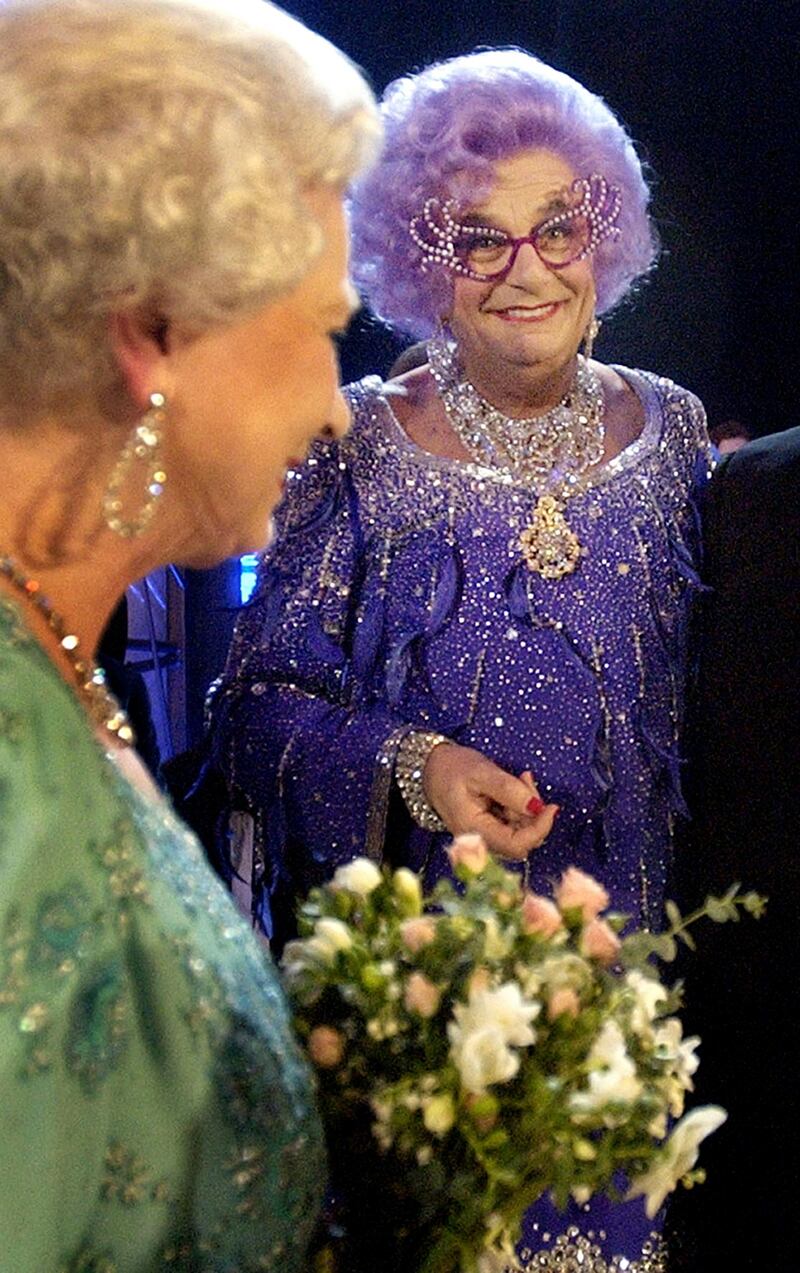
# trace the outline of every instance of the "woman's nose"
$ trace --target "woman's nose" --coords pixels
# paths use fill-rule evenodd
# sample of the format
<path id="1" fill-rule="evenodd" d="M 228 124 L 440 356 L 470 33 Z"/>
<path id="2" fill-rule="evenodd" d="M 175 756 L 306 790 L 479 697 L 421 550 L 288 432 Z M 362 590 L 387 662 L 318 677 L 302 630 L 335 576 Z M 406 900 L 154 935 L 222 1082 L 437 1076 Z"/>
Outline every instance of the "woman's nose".
<path id="1" fill-rule="evenodd" d="M 531 242 L 523 242 L 519 248 L 504 281 L 524 285 L 552 277 L 552 271 L 542 260 Z"/>

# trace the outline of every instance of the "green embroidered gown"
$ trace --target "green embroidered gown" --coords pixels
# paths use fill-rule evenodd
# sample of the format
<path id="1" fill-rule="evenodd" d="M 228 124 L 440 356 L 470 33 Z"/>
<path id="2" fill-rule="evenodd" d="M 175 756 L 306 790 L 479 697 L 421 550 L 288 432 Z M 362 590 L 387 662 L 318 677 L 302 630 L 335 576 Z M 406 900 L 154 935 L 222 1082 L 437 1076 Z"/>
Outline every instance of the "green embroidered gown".
<path id="1" fill-rule="evenodd" d="M 324 1183 L 323 1149 L 307 1070 L 291 1037 L 285 1004 L 273 969 L 208 867 L 196 842 L 163 803 L 154 803 L 135 791 L 104 755 L 76 700 L 24 626 L 17 608 L 0 598 L 0 1269 L 9 1273 L 143 1273 L 158 1270 L 227 1273 L 302 1273 Z"/>

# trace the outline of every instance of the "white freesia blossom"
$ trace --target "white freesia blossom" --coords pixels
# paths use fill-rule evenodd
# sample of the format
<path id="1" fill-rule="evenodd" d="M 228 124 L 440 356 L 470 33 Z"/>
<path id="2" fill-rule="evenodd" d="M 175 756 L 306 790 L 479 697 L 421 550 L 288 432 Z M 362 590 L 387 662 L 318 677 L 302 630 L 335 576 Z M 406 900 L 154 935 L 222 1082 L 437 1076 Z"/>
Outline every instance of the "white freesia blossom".
<path id="1" fill-rule="evenodd" d="M 628 1199 L 644 1195 L 647 1216 L 652 1219 L 660 1209 L 667 1195 L 696 1164 L 700 1145 L 705 1138 L 719 1127 L 727 1118 L 726 1112 L 718 1106 L 703 1106 L 692 1111 L 677 1124 L 652 1167 L 633 1181 L 627 1195 Z"/>
<path id="2" fill-rule="evenodd" d="M 632 994 L 631 1027 L 639 1036 L 646 1036 L 650 1033 L 653 1022 L 658 1014 L 658 1004 L 667 1001 L 667 991 L 660 983 L 635 969 L 627 973 L 625 980 L 626 987 Z"/>
<path id="3" fill-rule="evenodd" d="M 479 1095 L 490 1085 L 510 1081 L 519 1070 L 519 1057 L 508 1046 L 501 1030 L 495 1026 L 484 1026 L 453 1040 L 451 1054 L 460 1074 L 463 1088 Z"/>
<path id="4" fill-rule="evenodd" d="M 449 1023 L 448 1032 L 451 1042 L 451 1055 L 460 1073 L 463 1085 L 469 1092 L 481 1093 L 490 1084 L 509 1081 L 518 1071 L 519 1059 L 510 1046 L 522 1047 L 534 1044 L 536 1035 L 529 1023 L 540 1013 L 541 1005 L 524 999 L 517 983 L 506 983 L 497 989 L 485 988 L 471 989 L 468 1004 L 456 1004 L 454 1011 L 455 1021 Z"/>
<path id="5" fill-rule="evenodd" d="M 623 1033 L 615 1020 L 607 1020 L 603 1025 L 587 1057 L 587 1063 L 589 1067 L 588 1090 L 575 1093 L 572 1098 L 572 1105 L 576 1112 L 594 1112 L 611 1103 L 631 1103 L 641 1095 L 642 1085 L 636 1073 L 636 1067 L 627 1052 Z"/>
<path id="6" fill-rule="evenodd" d="M 353 937 L 351 929 L 341 920 L 330 917 L 325 917 L 318 920 L 315 925 L 314 933 L 322 942 L 330 946 L 332 954 L 350 949 L 353 944 Z"/>
<path id="7" fill-rule="evenodd" d="M 367 858 L 359 857 L 337 869 L 333 878 L 333 886 L 355 893 L 360 896 L 366 897 L 378 887 L 382 880 L 381 872 L 375 864 Z"/>
<path id="8" fill-rule="evenodd" d="M 309 959 L 318 961 L 324 964 L 332 964 L 336 954 L 336 949 L 329 939 L 315 935 L 302 942 L 306 963 Z"/>
<path id="9" fill-rule="evenodd" d="M 699 1059 L 696 1055 L 696 1050 L 702 1040 L 697 1036 L 683 1037 L 680 1019 L 672 1017 L 660 1022 L 655 1032 L 654 1042 L 658 1053 L 672 1061 L 674 1074 L 682 1081 L 687 1090 L 692 1090 L 691 1078 L 699 1066 Z"/>
<path id="10" fill-rule="evenodd" d="M 666 1088 L 671 1116 L 678 1118 L 682 1115 L 684 1107 L 684 1092 L 693 1090 L 692 1077 L 699 1066 L 699 1059 L 696 1055 L 696 1049 L 700 1043 L 699 1036 L 682 1037 L 682 1024 L 678 1018 L 668 1018 L 657 1026 L 654 1036 L 654 1042 L 657 1054 L 671 1062 L 671 1067 L 666 1084 Z"/>

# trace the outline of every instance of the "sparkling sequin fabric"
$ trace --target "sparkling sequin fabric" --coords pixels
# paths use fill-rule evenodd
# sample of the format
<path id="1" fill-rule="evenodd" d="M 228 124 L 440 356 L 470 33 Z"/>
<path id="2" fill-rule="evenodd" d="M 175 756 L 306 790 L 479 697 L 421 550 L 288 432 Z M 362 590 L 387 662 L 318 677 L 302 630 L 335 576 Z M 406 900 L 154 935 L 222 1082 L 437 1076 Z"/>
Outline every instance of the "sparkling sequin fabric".
<path id="1" fill-rule="evenodd" d="M 0 600 L 0 1265 L 17 1273 L 224 1273 L 305 1273 L 306 1251 L 324 1186 L 325 1165 L 309 1075 L 292 1039 L 284 1003 L 274 971 L 209 868 L 197 843 L 163 804 L 138 795 L 102 753 L 73 695 L 27 632 L 16 607 Z"/>
<path id="2" fill-rule="evenodd" d="M 515 774 L 531 768 L 545 797 L 561 804 L 561 816 L 548 842 L 531 857 L 529 883 L 543 889 L 568 862 L 600 874 L 619 906 L 645 922 L 658 918 L 674 816 L 683 811 L 677 738 L 682 709 L 689 605 L 699 587 L 696 500 L 711 463 L 702 407 L 688 392 L 650 374 L 624 371 L 645 407 L 644 433 L 570 500 L 566 512 L 585 552 L 574 575 L 550 581 L 530 572 L 519 549 L 518 536 L 531 517 L 536 496 L 501 472 L 432 456 L 408 441 L 375 377 L 350 388 L 355 420 L 351 434 L 338 444 L 319 444 L 305 466 L 294 474 L 278 517 L 278 537 L 261 566 L 258 592 L 239 620 L 228 666 L 214 702 L 214 744 L 237 803 L 254 814 L 268 892 L 277 899 L 302 891 L 356 853 L 389 854 L 435 876 L 445 869 L 441 840 L 411 826 L 395 803 L 387 832 L 393 746 L 409 727 L 432 729 L 479 749 Z"/>
<path id="3" fill-rule="evenodd" d="M 543 795 L 562 807 L 555 830 L 525 868 L 530 886 L 545 890 L 564 867 L 574 864 L 602 878 L 618 907 L 645 924 L 659 920 L 674 817 L 684 811 L 677 738 L 682 713 L 690 605 L 699 588 L 697 497 L 710 472 L 711 456 L 701 404 L 669 380 L 619 368 L 643 404 L 645 423 L 640 439 L 583 484 L 565 510 L 584 551 L 575 573 L 552 581 L 530 571 L 519 549 L 519 533 L 530 521 L 537 496 L 501 471 L 432 456 L 414 445 L 400 427 L 381 382 L 372 377 L 349 388 L 355 423 L 347 439 L 318 446 L 291 481 L 277 520 L 277 538 L 262 563 L 257 594 L 240 618 L 226 671 L 213 705 L 213 742 L 236 808 L 247 811 L 255 834 L 255 871 L 267 900 L 266 924 L 280 940 L 289 931 L 295 897 L 355 854 L 385 855 L 424 870 L 430 882 L 447 869 L 442 837 L 413 827 L 392 786 L 392 763 L 397 742 L 410 727 L 438 731 L 483 752 L 514 773 L 532 769 Z M 659 1258 L 641 1202 L 609 1207 L 601 1199 L 541 1225 L 542 1205 L 530 1212 L 521 1258 L 524 1268 L 657 1271 Z"/>

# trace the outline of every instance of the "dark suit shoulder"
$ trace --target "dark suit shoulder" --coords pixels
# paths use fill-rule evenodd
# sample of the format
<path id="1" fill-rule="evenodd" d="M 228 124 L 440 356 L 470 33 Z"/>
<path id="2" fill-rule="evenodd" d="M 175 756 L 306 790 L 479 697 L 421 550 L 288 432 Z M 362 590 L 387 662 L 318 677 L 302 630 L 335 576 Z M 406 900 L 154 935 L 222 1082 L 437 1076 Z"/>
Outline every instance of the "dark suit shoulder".
<path id="1" fill-rule="evenodd" d="M 709 582 L 718 583 L 717 570 L 725 577 L 732 571 L 744 582 L 750 569 L 760 579 L 765 565 L 769 573 L 781 573 L 796 586 L 800 560 L 800 427 L 759 439 L 723 459 L 717 467 L 706 494 L 704 518 Z"/>
<path id="2" fill-rule="evenodd" d="M 714 480 L 719 483 L 773 481 L 777 477 L 793 480 L 800 478 L 800 426 L 792 429 L 760 438 L 724 458 L 718 466 Z"/>

